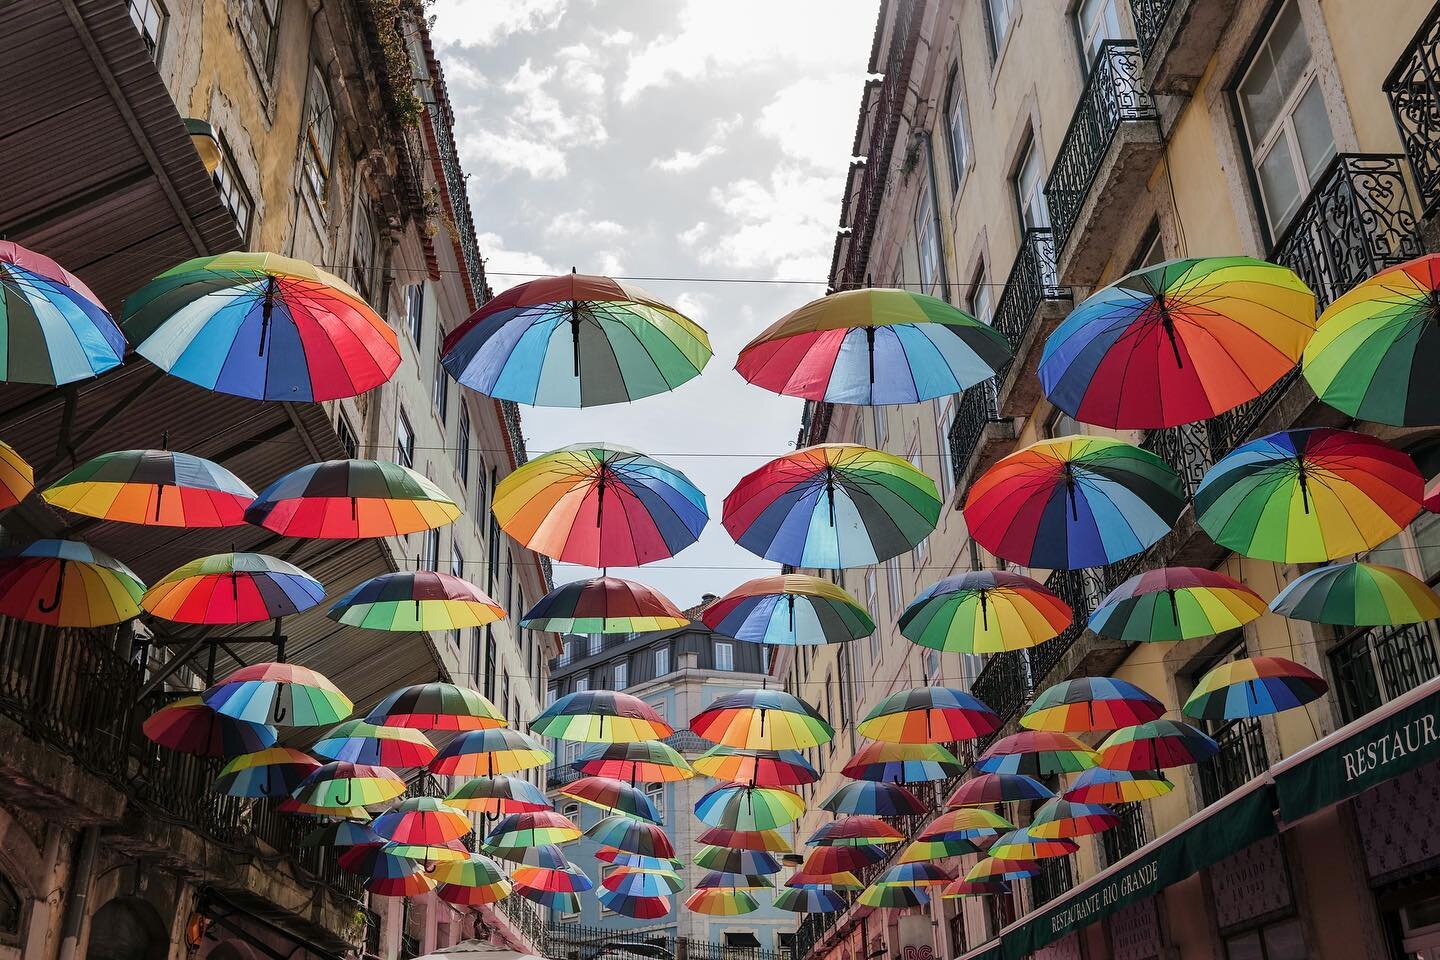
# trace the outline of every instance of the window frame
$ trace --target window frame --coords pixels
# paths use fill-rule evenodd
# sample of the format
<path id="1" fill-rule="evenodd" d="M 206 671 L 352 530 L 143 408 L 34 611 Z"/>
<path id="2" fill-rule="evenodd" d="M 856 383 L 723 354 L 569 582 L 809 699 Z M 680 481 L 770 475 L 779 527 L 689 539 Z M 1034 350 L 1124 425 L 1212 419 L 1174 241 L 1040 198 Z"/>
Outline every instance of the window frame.
<path id="1" fill-rule="evenodd" d="M 456 457 L 456 466 L 462 491 L 468 487 L 470 466 L 471 432 L 472 428 L 467 404 L 462 397 L 459 404 L 456 445 L 455 453 Z"/>
<path id="2" fill-rule="evenodd" d="M 611 677 L 612 689 L 618 691 L 624 690 L 629 684 L 628 668 L 629 666 L 628 659 L 622 657 L 611 664 Z"/>
<path id="3" fill-rule="evenodd" d="M 335 149 L 335 135 L 334 98 L 319 62 L 312 61 L 307 82 L 305 120 L 302 132 L 302 163 L 303 181 L 308 185 L 313 198 L 323 210 L 327 207 Z M 324 103 L 316 108 L 321 97 Z"/>
<path id="4" fill-rule="evenodd" d="M 1116 0 L 1098 0 L 1101 11 L 1108 11 L 1110 23 L 1114 28 L 1113 34 L 1102 36 L 1101 25 L 1106 23 L 1107 18 L 1103 14 L 1097 17 L 1093 25 L 1087 26 L 1082 17 L 1087 0 L 1077 0 L 1072 16 L 1072 21 L 1080 48 L 1081 60 L 1087 77 L 1092 70 L 1104 43 L 1110 40 L 1124 39 L 1118 6 Z M 1092 49 L 1092 39 L 1096 40 Z"/>
<path id="5" fill-rule="evenodd" d="M 235 160 L 234 153 L 223 133 L 217 131 L 220 150 L 220 159 L 212 176 L 212 180 L 223 204 L 230 213 L 240 234 L 243 247 L 248 247 L 254 220 L 255 208 L 254 198 Z M 232 197 L 241 201 L 245 210 L 243 222 L 236 212 Z"/>
<path id="6" fill-rule="evenodd" d="M 396 451 L 397 455 L 397 462 L 410 469 L 414 469 L 415 437 L 413 425 L 403 407 L 397 407 Z"/>
<path id="7" fill-rule="evenodd" d="M 1015 202 L 1021 236 L 1031 229 L 1048 229 L 1051 224 L 1048 200 L 1045 195 L 1047 173 L 1034 131 L 1030 130 L 1026 134 L 1016 155 L 1016 161 L 1010 178 L 1012 195 Z M 1034 190 L 1027 193 L 1023 186 L 1033 161 L 1034 165 Z M 1029 215 L 1036 211 L 1033 205 L 1038 202 L 1041 222 L 1030 223 Z"/>
<path id="8" fill-rule="evenodd" d="M 356 289 L 367 303 L 374 305 L 377 292 L 375 282 L 376 265 L 378 257 L 379 239 L 370 205 L 362 184 L 356 183 L 356 200 L 352 217 L 351 248 L 350 252 L 351 270 Z"/>
<path id="9" fill-rule="evenodd" d="M 439 531 L 433 527 L 422 531 L 420 565 L 421 569 L 435 572 L 439 570 L 439 560 L 440 556 L 439 543 Z"/>
<path id="10" fill-rule="evenodd" d="M 958 197 L 962 189 L 970 158 L 970 144 L 968 126 L 968 105 L 962 89 L 963 78 L 960 72 L 960 65 L 958 61 L 951 66 L 944 97 L 945 135 L 952 186 L 952 196 Z"/>
<path id="11" fill-rule="evenodd" d="M 652 652 L 652 669 L 656 678 L 668 675 L 671 671 L 669 646 L 662 644 L 654 648 Z"/>
<path id="12" fill-rule="evenodd" d="M 935 295 L 936 288 L 940 286 L 942 253 L 940 236 L 936 226 L 936 215 L 935 199 L 927 179 L 922 184 L 917 200 L 913 221 L 914 239 L 916 247 L 916 266 L 921 294 Z"/>
<path id="13" fill-rule="evenodd" d="M 998 64 L 1002 52 L 1008 39 L 1015 20 L 1018 0 L 984 0 L 982 6 L 986 27 L 986 32 L 993 64 Z M 1005 7 L 1003 22 L 996 17 L 996 4 Z"/>
<path id="14" fill-rule="evenodd" d="M 342 413 L 337 416 L 336 423 L 336 433 L 347 459 L 357 459 L 359 455 L 359 440 L 345 415 Z"/>
<path id="15" fill-rule="evenodd" d="M 405 327 L 418 351 L 421 345 L 423 336 L 423 319 L 425 295 L 425 285 L 423 282 L 406 285 L 406 316 Z"/>
<path id="16" fill-rule="evenodd" d="M 729 641 L 714 641 L 712 649 L 712 660 L 713 668 L 718 671 L 731 672 L 735 671 L 734 644 Z M 724 657 L 720 656 L 722 649 L 725 653 Z M 722 660 L 727 664 L 722 666 Z"/>
<path id="17" fill-rule="evenodd" d="M 169 18 L 168 10 L 160 0 L 126 0 L 127 12 L 141 37 L 153 62 L 159 64 L 164 48 L 164 41 Z M 156 15 L 156 26 L 154 35 L 152 36 L 145 21 L 144 11 L 154 11 Z"/>
<path id="18" fill-rule="evenodd" d="M 443 366 L 443 351 L 438 346 L 435 354 L 431 395 L 432 407 L 442 427 L 448 429 L 448 417 L 450 402 L 450 394 L 449 377 Z"/>

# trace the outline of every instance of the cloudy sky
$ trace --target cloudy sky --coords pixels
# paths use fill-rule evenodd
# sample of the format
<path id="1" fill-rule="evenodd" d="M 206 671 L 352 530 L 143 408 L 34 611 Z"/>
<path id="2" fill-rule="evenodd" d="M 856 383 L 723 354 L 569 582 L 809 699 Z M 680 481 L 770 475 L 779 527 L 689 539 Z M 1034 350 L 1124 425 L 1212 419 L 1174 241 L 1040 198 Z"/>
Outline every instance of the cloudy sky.
<path id="1" fill-rule="evenodd" d="M 635 447 L 681 468 L 708 496 L 712 521 L 701 541 L 668 561 L 618 573 L 658 586 L 683 607 L 774 568 L 731 543 L 719 521 L 722 499 L 741 476 L 794 446 L 801 404 L 751 387 L 733 373 L 734 358 L 745 342 L 784 313 L 824 291 L 878 0 L 437 0 L 435 34 L 457 117 L 457 136 L 491 282 L 498 290 L 525 280 L 520 274 L 578 271 L 626 277 L 778 279 L 816 281 L 800 284 L 644 280 L 639 283 L 707 327 L 716 355 L 702 377 L 669 394 L 626 405 L 571 411 L 523 408 L 526 441 L 532 454 L 570 443 L 605 440 Z M 561 569 L 557 580 L 581 572 Z"/>

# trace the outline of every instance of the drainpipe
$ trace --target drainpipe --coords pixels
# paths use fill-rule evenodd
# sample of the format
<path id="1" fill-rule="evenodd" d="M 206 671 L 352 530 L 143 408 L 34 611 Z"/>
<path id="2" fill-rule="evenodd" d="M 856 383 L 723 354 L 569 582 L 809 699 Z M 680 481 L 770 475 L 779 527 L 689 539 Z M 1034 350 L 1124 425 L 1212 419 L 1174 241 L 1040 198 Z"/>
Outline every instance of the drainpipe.
<path id="1" fill-rule="evenodd" d="M 926 169 L 932 203 L 932 216 L 938 255 L 939 278 L 942 290 L 942 297 L 947 303 L 952 301 L 945 256 L 946 245 L 943 238 L 937 177 L 935 171 L 933 143 L 930 133 L 926 131 L 921 134 L 923 138 Z"/>
<path id="2" fill-rule="evenodd" d="M 75 872 L 69 884 L 70 891 L 66 902 L 61 931 L 61 941 L 58 960 L 74 960 L 78 955 L 78 945 L 85 918 L 89 891 L 93 881 L 100 830 L 99 826 L 87 826 L 82 833 L 80 852 Z"/>

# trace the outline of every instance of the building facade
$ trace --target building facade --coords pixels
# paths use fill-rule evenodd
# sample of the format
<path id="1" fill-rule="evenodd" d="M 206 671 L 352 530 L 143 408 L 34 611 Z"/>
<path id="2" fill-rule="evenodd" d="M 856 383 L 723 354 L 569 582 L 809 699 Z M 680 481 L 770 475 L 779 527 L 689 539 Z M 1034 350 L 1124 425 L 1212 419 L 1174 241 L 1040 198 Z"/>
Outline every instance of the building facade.
<path id="1" fill-rule="evenodd" d="M 395 328 L 404 358 L 392 381 L 357 398 L 321 404 L 261 403 L 207 392 L 159 372 L 138 357 L 93 381 L 58 390 L 7 384 L 0 388 L 0 435 L 34 464 L 41 487 L 101 451 L 169 446 L 220 462 L 257 490 L 304 463 L 346 457 L 398 461 L 426 475 L 462 505 L 466 515 L 439 531 L 374 541 L 283 542 L 257 527 L 181 532 L 89 522 L 53 511 L 35 496 L 0 519 L 8 543 L 58 536 L 86 540 L 128 563 L 148 583 L 194 557 L 236 549 L 278 553 L 321 580 L 332 599 L 369 576 L 418 566 L 465 576 L 505 605 L 508 622 L 461 634 L 384 634 L 335 626 L 320 607 L 285 620 L 278 638 L 255 628 L 194 629 L 152 620 L 109 630 L 51 630 L 13 621 L 0 622 L 0 727 L 0 958 L 409 957 L 487 930 L 530 953 L 541 928 L 539 913 L 522 900 L 468 914 L 431 898 L 408 906 L 367 896 L 357 878 L 337 870 L 333 851 L 300 845 L 312 822 L 208 792 L 216 765 L 155 748 L 139 734 L 139 722 L 158 705 L 244 664 L 281 657 L 324 673 L 352 698 L 360 715 L 396 686 L 445 678 L 481 690 L 520 728 L 539 712 L 554 637 L 511 627 L 550 586 L 548 562 L 510 542 L 490 518 L 489 497 L 497 482 L 527 458 L 516 408 L 459 389 L 438 366 L 441 339 L 490 295 L 453 138 L 451 108 L 420 5 L 403 0 L 27 0 L 8 9 L 0 72 L 14 98 L 0 137 L 0 233 L 69 267 L 118 315 L 124 298 L 154 275 L 187 258 L 246 248 L 305 259 L 345 279 Z"/>
<path id="2" fill-rule="evenodd" d="M 1032 572 L 1076 609 L 1075 626 L 1030 650 L 982 658 L 929 652 L 899 637 L 895 619 L 923 587 L 951 573 L 1004 565 L 969 539 L 960 509 L 972 480 L 1002 456 L 1042 438 L 1096 432 L 1046 402 L 1034 372 L 1046 335 L 1086 295 L 1132 269 L 1175 257 L 1244 254 L 1290 266 L 1326 304 L 1377 270 L 1437 248 L 1437 12 L 1421 0 L 1373 6 L 1340 0 L 889 0 L 881 4 L 832 264 L 831 286 L 900 285 L 947 299 L 1005 334 L 1016 356 L 997 379 L 931 404 L 884 408 L 808 405 L 799 441 L 856 441 L 906 457 L 936 479 L 945 505 L 935 533 L 906 557 L 832 576 L 869 607 L 881 629 L 853 645 L 787 652 L 775 665 L 779 678 L 836 722 L 836 741 L 811 753 L 827 775 L 810 796 L 833 790 L 864 711 L 892 690 L 935 683 L 968 688 L 999 713 L 1009 734 L 1035 693 L 1072 676 L 1112 674 L 1139 684 L 1177 711 L 1204 672 L 1228 659 L 1265 653 L 1300 661 L 1328 679 L 1331 693 L 1305 710 L 1211 727 L 1222 751 L 1212 762 L 1172 771 L 1173 793 L 1121 811 L 1122 823 L 1003 896 L 940 901 L 913 912 L 851 910 L 806 919 L 797 936 L 797 956 L 842 960 L 919 950 L 954 957 L 1174 958 L 1423 957 L 1440 941 L 1432 786 L 1440 772 L 1421 730 L 1440 690 L 1437 624 L 1346 631 L 1268 616 L 1230 635 L 1145 648 L 1102 639 L 1082 628 L 1101 596 L 1141 569 L 1178 564 L 1212 567 L 1248 583 L 1267 599 L 1306 568 L 1243 559 L 1211 544 L 1187 509 L 1171 534 L 1142 556 L 1101 569 Z M 1118 435 L 1167 459 L 1192 493 L 1208 466 L 1243 440 L 1293 426 L 1344 426 L 1378 434 L 1413 455 L 1427 479 L 1437 474 L 1436 430 L 1401 430 L 1345 421 L 1291 374 L 1260 398 L 1206 424 Z M 1406 531 L 1370 555 L 1434 582 L 1440 575 L 1440 518 L 1423 512 Z M 1345 767 L 1346 753 L 1411 729 L 1397 752 L 1407 762 Z M 956 746 L 970 760 L 995 739 Z M 925 792 L 938 807 L 953 782 Z"/>

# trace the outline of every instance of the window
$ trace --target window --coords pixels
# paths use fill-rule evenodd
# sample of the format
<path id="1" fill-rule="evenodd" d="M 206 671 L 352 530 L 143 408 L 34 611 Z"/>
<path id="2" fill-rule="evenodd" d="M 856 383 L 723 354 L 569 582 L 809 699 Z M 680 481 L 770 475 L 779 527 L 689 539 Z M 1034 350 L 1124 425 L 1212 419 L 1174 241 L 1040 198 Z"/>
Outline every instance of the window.
<path id="1" fill-rule="evenodd" d="M 603 635 L 598 633 L 593 633 L 588 635 L 587 653 L 592 656 L 601 652 L 603 641 Z"/>
<path id="2" fill-rule="evenodd" d="M 351 257 L 352 276 L 356 289 L 367 302 L 374 303 L 374 293 L 376 246 L 376 239 L 372 216 L 368 202 L 363 196 L 358 197 L 355 205 Z"/>
<path id="3" fill-rule="evenodd" d="M 457 543 L 452 536 L 450 567 L 450 573 L 457 578 L 463 578 L 465 575 L 465 561 Z"/>
<path id="4" fill-rule="evenodd" d="M 956 395 L 937 398 L 933 401 L 934 419 L 939 456 L 938 473 L 937 479 L 942 501 L 947 500 L 954 487 L 954 461 L 949 438 L 954 419 L 956 406 Z"/>
<path id="5" fill-rule="evenodd" d="M 229 144 L 222 135 L 220 139 L 221 159 L 213 175 L 215 185 L 223 203 L 232 216 L 242 239 L 247 246 L 254 208 L 253 200 L 241 177 Z"/>
<path id="6" fill-rule="evenodd" d="M 1044 194 L 1045 176 L 1042 158 L 1032 136 L 1027 139 L 1015 169 L 1013 183 L 1022 230 L 1048 227 L 1050 223 L 1046 199 Z"/>
<path id="7" fill-rule="evenodd" d="M 160 46 L 167 18 L 165 11 L 157 0 L 128 0 L 127 5 L 130 16 L 136 28 L 140 33 L 152 60 L 158 60 Z"/>
<path id="8" fill-rule="evenodd" d="M 449 378 L 442 364 L 443 353 L 437 349 L 434 365 L 432 389 L 432 402 L 438 418 L 443 426 L 448 424 Z"/>
<path id="9" fill-rule="evenodd" d="M 468 484 L 471 436 L 471 428 L 469 410 L 462 399 L 459 410 L 456 453 L 456 465 L 462 488 Z M 472 508 L 479 510 L 482 504 L 476 503 Z"/>
<path id="10" fill-rule="evenodd" d="M 734 651 L 733 644 L 729 642 L 719 641 L 714 644 L 714 666 L 715 670 L 734 671 Z"/>
<path id="11" fill-rule="evenodd" d="M 347 459 L 356 459 L 358 455 L 358 441 L 346 418 L 342 415 L 337 418 L 336 427 L 337 436 Z"/>
<path id="12" fill-rule="evenodd" d="M 588 676 L 577 676 L 573 681 L 573 688 L 572 692 L 583 692 L 589 690 L 589 681 Z"/>
<path id="13" fill-rule="evenodd" d="M 935 211 L 932 195 L 927 184 L 922 189 L 915 213 L 914 234 L 916 239 L 920 292 L 933 295 L 940 280 L 940 249 L 939 238 L 935 228 Z"/>
<path id="14" fill-rule="evenodd" d="M 408 468 L 414 468 L 414 433 L 410 422 L 402 407 L 397 416 L 396 450 L 398 463 Z"/>
<path id="15" fill-rule="evenodd" d="M 487 469 L 483 454 L 477 454 L 476 489 L 475 509 L 471 511 L 473 514 L 476 527 L 483 530 L 489 511 L 486 501 L 487 491 Z"/>
<path id="16" fill-rule="evenodd" d="M 507 669 L 502 672 L 502 702 L 506 704 L 511 704 L 511 685 L 510 676 Z M 516 711 L 512 709 L 506 716 L 515 717 Z"/>
<path id="17" fill-rule="evenodd" d="M 566 803 L 561 810 L 562 815 L 573 822 L 577 822 L 581 813 L 581 809 L 579 803 Z"/>
<path id="18" fill-rule="evenodd" d="M 653 652 L 654 676 L 658 678 L 667 675 L 670 671 L 670 650 L 668 646 L 661 646 L 655 648 Z"/>
<path id="19" fill-rule="evenodd" d="M 966 306 L 973 317 L 986 325 L 992 325 L 994 317 L 994 295 L 985 270 L 983 264 L 978 267 L 973 279 L 970 293 Z"/>
<path id="20" fill-rule="evenodd" d="M 318 65 L 312 65 L 307 94 L 308 104 L 302 154 L 302 164 L 307 181 L 316 200 L 323 205 L 326 201 L 334 148 L 334 115 L 333 104 L 329 90 Z"/>
<path id="21" fill-rule="evenodd" d="M 1300 919 L 1290 918 L 1285 920 L 1225 938 L 1224 943 L 1226 960 L 1304 960 L 1308 955 Z"/>
<path id="22" fill-rule="evenodd" d="M 964 176 L 969 150 L 966 105 L 961 87 L 962 81 L 958 65 L 952 66 L 945 94 L 946 138 L 950 162 L 950 172 L 954 192 L 958 195 Z"/>
<path id="23" fill-rule="evenodd" d="M 20 933 L 24 911 L 24 900 L 8 876 L 0 873 L 0 935 L 14 935 Z"/>
<path id="24" fill-rule="evenodd" d="M 552 684 L 547 687 L 545 706 L 548 707 L 554 703 L 558 698 L 558 690 L 556 686 Z"/>
<path id="25" fill-rule="evenodd" d="M 917 543 L 911 552 L 913 565 L 917 573 L 922 570 L 929 557 L 928 535 Z M 914 468 L 921 474 L 925 474 L 919 449 L 918 437 L 910 448 L 907 459 Z"/>
<path id="26" fill-rule="evenodd" d="M 657 699 L 659 700 L 650 701 L 649 705 L 662 720 L 668 721 L 668 716 L 669 712 L 668 705 L 668 701 L 664 699 Z"/>
<path id="27" fill-rule="evenodd" d="M 1313 58 L 1296 2 L 1289 0 L 1280 11 L 1240 83 L 1236 94 L 1251 162 L 1259 188 L 1265 218 L 1273 236 L 1280 234 L 1335 153 L 1335 144 Z"/>
<path id="28" fill-rule="evenodd" d="M 571 660 L 571 645 L 569 641 L 562 639 L 560 653 L 556 660 L 556 667 L 563 667 L 569 664 Z"/>
<path id="29" fill-rule="evenodd" d="M 1126 272 L 1130 272 L 1159 264 L 1165 260 L 1164 246 L 1158 222 L 1152 222 L 1144 235 L 1138 247 L 1138 252 Z"/>
<path id="30" fill-rule="evenodd" d="M 645 787 L 645 793 L 647 797 L 656 808 L 663 813 L 665 792 L 665 786 L 663 782 L 648 782 Z"/>
<path id="31" fill-rule="evenodd" d="M 1087 67 L 1094 64 L 1100 53 L 1101 47 L 1106 40 L 1121 39 L 1120 27 L 1114 0 L 1082 0 L 1075 12 L 1076 22 L 1085 61 Z"/>
<path id="32" fill-rule="evenodd" d="M 1044 425 L 1044 434 L 1046 438 L 1052 438 L 1075 435 L 1082 433 L 1079 422 L 1061 410 L 1057 409 L 1049 416 Z"/>
<path id="33" fill-rule="evenodd" d="M 1015 0 L 985 0 L 986 23 L 991 47 L 992 56 L 998 57 L 1009 31 L 1015 8 Z"/>
<path id="34" fill-rule="evenodd" d="M 885 562 L 887 583 L 889 618 L 892 621 L 896 619 L 904 606 L 900 568 L 898 558 L 891 558 Z"/>
<path id="35" fill-rule="evenodd" d="M 623 659 L 614 663 L 612 667 L 612 689 L 617 691 L 625 689 L 628 685 L 628 662 Z"/>
<path id="36" fill-rule="evenodd" d="M 423 320 L 425 288 L 423 282 L 406 286 L 406 327 L 417 348 L 421 344 L 423 332 Z"/>
<path id="37" fill-rule="evenodd" d="M 273 77 L 277 50 L 280 0 L 242 0 L 243 28 L 258 70 L 267 80 Z"/>
<path id="38" fill-rule="evenodd" d="M 424 570 L 439 571 L 439 535 L 438 530 L 428 529 L 422 532 L 422 550 L 421 565 Z"/>

